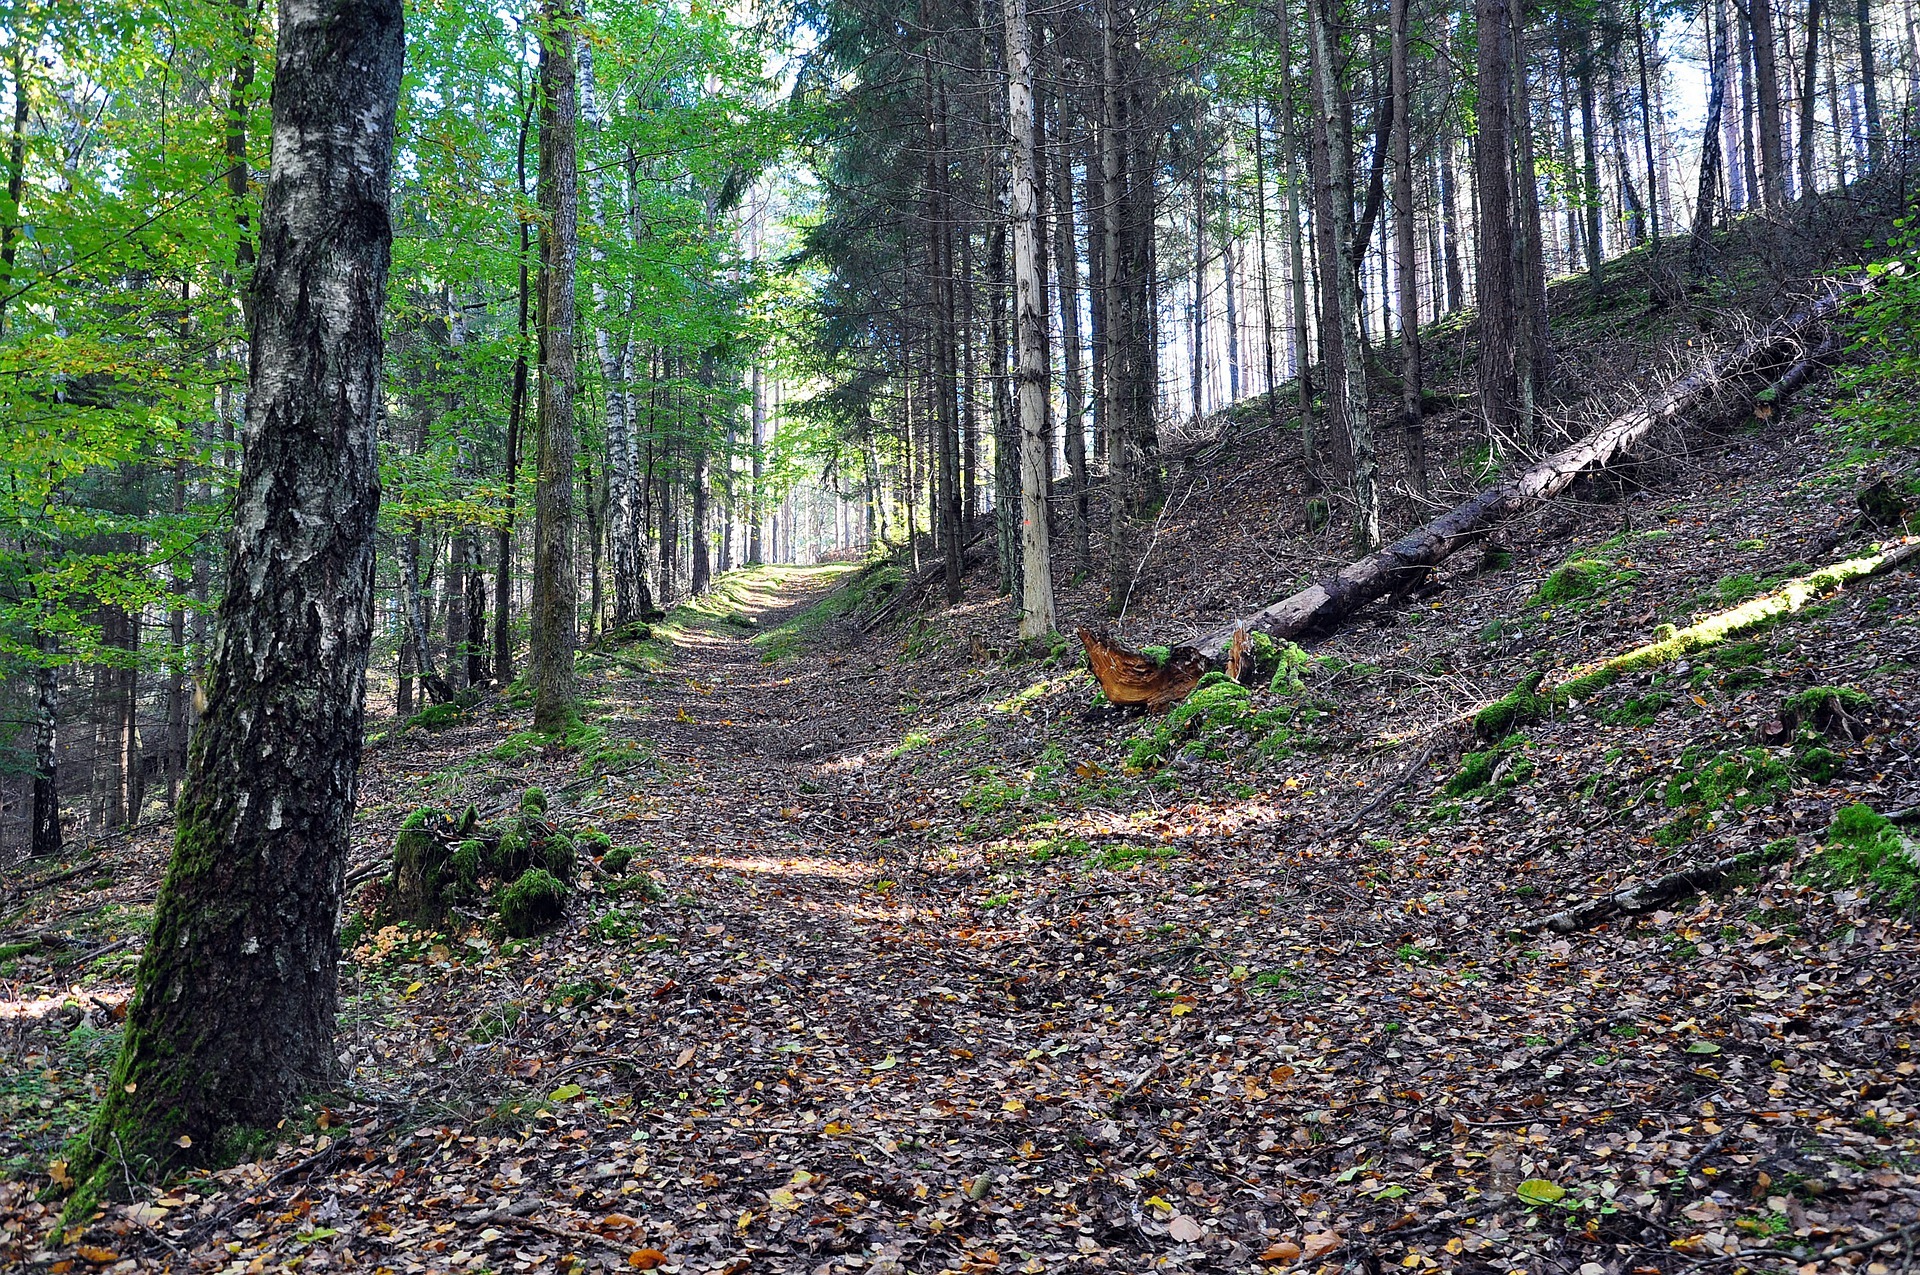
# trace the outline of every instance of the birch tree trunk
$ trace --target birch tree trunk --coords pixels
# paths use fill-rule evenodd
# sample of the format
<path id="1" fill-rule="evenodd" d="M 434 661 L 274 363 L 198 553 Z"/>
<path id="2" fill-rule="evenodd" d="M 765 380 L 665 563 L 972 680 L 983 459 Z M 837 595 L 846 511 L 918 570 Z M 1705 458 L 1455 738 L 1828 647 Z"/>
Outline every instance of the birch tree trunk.
<path id="1" fill-rule="evenodd" d="M 381 321 L 391 241 L 388 194 L 403 45 L 400 0 L 280 0 L 272 152 L 253 290 L 250 384 L 227 578 L 211 660 L 207 710 L 193 742 L 171 861 L 162 884 L 117 1067 L 71 1169 L 81 1185 L 68 1217 L 84 1222 L 101 1194 L 127 1180 L 222 1156 L 242 1130 L 272 1128 L 298 1092 L 333 1078 L 338 946 L 336 927 L 361 745 L 365 668 L 372 633 Z"/>
<path id="2" fill-rule="evenodd" d="M 1006 11 L 1008 121 L 1012 161 L 1009 213 L 1015 274 L 1015 323 L 1019 425 L 1022 584 L 1019 635 L 1022 639 L 1043 639 L 1057 628 L 1051 571 L 1047 500 L 1049 447 L 1047 422 L 1049 379 L 1038 201 L 1030 35 L 1026 0 L 1007 0 Z"/>

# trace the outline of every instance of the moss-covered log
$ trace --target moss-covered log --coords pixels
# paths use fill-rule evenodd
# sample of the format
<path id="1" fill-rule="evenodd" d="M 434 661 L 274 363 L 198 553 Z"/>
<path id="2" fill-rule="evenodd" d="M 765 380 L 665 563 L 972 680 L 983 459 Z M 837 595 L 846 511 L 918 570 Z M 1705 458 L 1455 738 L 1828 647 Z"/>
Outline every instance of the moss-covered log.
<path id="1" fill-rule="evenodd" d="M 365 669 L 371 634 L 378 477 L 376 426 L 382 367 L 381 317 L 391 242 L 388 194 L 403 44 L 400 0 L 279 0 L 273 107 L 273 143 L 250 306 L 253 326 L 243 454 L 204 717 L 193 739 L 172 858 L 162 883 L 120 1055 L 101 1107 L 69 1157 L 79 1187 L 67 1215 L 84 1219 L 98 1195 L 183 1162 L 210 1162 L 277 1123 L 298 1093 L 334 1079 L 338 912 L 361 747 Z"/>
<path id="2" fill-rule="evenodd" d="M 1765 594 L 1617 656 L 1577 669 L 1552 687 L 1547 697 L 1556 704 L 1587 699 L 1627 674 L 1661 665 L 1687 654 L 1712 647 L 1739 632 L 1783 614 L 1790 613 L 1852 581 L 1883 573 L 1920 558 L 1920 537 L 1907 537 L 1876 546 L 1874 552 L 1832 565 L 1788 581 Z"/>

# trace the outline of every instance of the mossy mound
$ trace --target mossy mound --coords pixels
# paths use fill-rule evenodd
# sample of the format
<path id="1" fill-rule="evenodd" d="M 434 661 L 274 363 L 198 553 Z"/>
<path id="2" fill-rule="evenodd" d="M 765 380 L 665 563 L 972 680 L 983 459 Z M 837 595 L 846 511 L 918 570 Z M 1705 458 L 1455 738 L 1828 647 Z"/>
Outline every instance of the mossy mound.
<path id="1" fill-rule="evenodd" d="M 485 822 L 474 805 L 455 815 L 426 806 L 409 813 L 396 836 L 393 871 L 363 898 L 370 917 L 404 919 L 429 927 L 443 924 L 456 905 L 487 897 L 506 931 L 521 938 L 558 919 L 582 854 L 576 838 L 598 854 L 614 853 L 610 837 L 591 827 L 567 836 L 545 818 L 546 798 L 537 788 L 529 790 L 516 813 L 501 827 Z"/>
<path id="2" fill-rule="evenodd" d="M 1828 839 L 1803 877 L 1808 881 L 1833 887 L 1861 887 L 1880 905 L 1897 912 L 1920 911 L 1920 849 L 1894 823 L 1862 803 L 1838 810 L 1828 832 Z"/>
<path id="3" fill-rule="evenodd" d="M 1603 559 L 1576 557 L 1567 561 L 1548 575 L 1530 599 L 1530 603 L 1536 605 L 1562 605 L 1598 597 L 1622 586 L 1631 586 L 1642 578 L 1639 572 L 1622 569 Z"/>
<path id="4" fill-rule="evenodd" d="M 616 877 L 624 875 L 632 862 L 635 854 L 631 847 L 615 846 L 605 851 L 600 860 L 600 867 L 606 872 Z"/>
<path id="5" fill-rule="evenodd" d="M 1832 686 L 1813 686 L 1784 699 L 1778 715 L 1788 730 L 1808 728 L 1829 739 L 1860 740 L 1871 732 L 1868 717 L 1875 705 L 1871 696 L 1855 688 Z"/>
<path id="6" fill-rule="evenodd" d="M 429 705 L 415 713 L 407 719 L 406 726 L 410 729 L 418 726 L 433 733 L 459 724 L 464 716 L 462 707 L 458 703 L 449 702 Z"/>
<path id="7" fill-rule="evenodd" d="M 530 868 L 519 877 L 495 892 L 494 901 L 503 930 L 513 937 L 528 937 L 557 925 L 563 916 L 569 892 L 565 884 L 541 868 Z"/>
<path id="8" fill-rule="evenodd" d="M 1537 693 L 1544 677 L 1542 673 L 1536 672 L 1527 676 L 1512 692 L 1477 712 L 1473 720 L 1476 733 L 1486 740 L 1499 741 L 1519 730 L 1540 720 L 1551 710 L 1551 700 Z"/>

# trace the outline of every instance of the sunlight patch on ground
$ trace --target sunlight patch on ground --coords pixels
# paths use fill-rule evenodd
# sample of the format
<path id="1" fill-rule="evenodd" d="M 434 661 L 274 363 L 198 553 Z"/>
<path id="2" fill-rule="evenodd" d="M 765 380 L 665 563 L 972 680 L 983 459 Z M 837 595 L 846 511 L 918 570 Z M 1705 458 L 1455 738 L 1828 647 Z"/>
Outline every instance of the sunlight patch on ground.
<path id="1" fill-rule="evenodd" d="M 698 855 L 691 857 L 693 861 L 746 874 L 812 877 L 852 882 L 862 881 L 874 875 L 872 867 L 811 857 L 744 856 L 738 855 Z"/>

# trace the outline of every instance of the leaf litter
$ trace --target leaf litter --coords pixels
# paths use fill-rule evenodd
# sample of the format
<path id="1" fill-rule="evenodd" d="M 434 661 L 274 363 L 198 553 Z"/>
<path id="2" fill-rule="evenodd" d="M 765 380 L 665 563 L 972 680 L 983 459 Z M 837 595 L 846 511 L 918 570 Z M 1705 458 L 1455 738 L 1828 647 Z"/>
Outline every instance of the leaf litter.
<path id="1" fill-rule="evenodd" d="M 1912 921 L 1803 873 L 1837 807 L 1917 804 L 1910 711 L 1915 615 L 1910 579 L 1878 580 L 1772 632 L 1754 664 L 1674 669 L 1542 722 L 1502 745 L 1480 785 L 1448 795 L 1474 742 L 1464 721 L 1546 659 L 1570 666 L 1714 604 L 1720 578 L 1776 571 L 1846 539 L 1837 502 L 1792 474 L 1791 417 L 1689 466 L 1689 497 L 1642 493 L 1625 506 L 1580 506 L 1521 525 L 1506 575 L 1454 567 L 1439 595 L 1321 644 L 1298 689 L 1259 692 L 1289 712 L 1281 736 L 1198 735 L 1159 767 L 1130 768 L 1130 746 L 1154 726 L 1099 707 L 1069 651 L 1026 660 L 1006 649 L 1004 610 L 984 580 L 950 610 L 863 638 L 851 620 L 771 664 L 734 624 L 690 626 L 670 664 L 586 657 L 590 720 L 638 747 L 633 765 L 583 768 L 577 749 L 494 751 L 526 716 L 497 702 L 447 732 L 390 738 L 368 750 L 353 877 L 373 876 L 402 816 L 421 800 L 505 805 L 539 782 L 563 817 L 603 827 L 635 857 L 620 874 L 589 872 L 561 930 L 525 943 L 465 927 L 348 931 L 338 1092 L 288 1119 L 260 1159 L 141 1192 L 67 1238 L 52 1234 L 58 1148 L 104 1080 L 131 970 L 120 952 L 75 969 L 59 962 L 137 930 L 167 846 L 151 834 L 117 850 L 114 884 L 37 899 L 7 924 L 64 936 L 7 972 L 2 1262 L 48 1270 L 940 1271 L 1457 1269 L 1499 1271 L 1904 1271 L 1920 1238 L 1920 1134 L 1913 1046 L 1920 978 Z M 1688 748 L 1737 752 L 1791 690 L 1857 685 L 1879 705 L 1872 734 L 1840 742 L 1838 772 L 1783 780 L 1752 802 L 1685 810 L 1665 796 Z M 1791 857 L 1713 892 L 1564 938 L 1514 935 L 1522 922 L 1665 871 L 1791 838 Z M 1169 528 L 1138 632 L 1209 622 L 1180 589 L 1257 555 L 1254 535 Z M 1527 605 L 1554 565 L 1602 544 L 1638 574 L 1602 606 Z M 753 615 L 762 633 L 800 614 L 840 577 L 786 570 Z M 1094 612 L 1093 591 L 1061 589 L 1066 615 Z"/>

